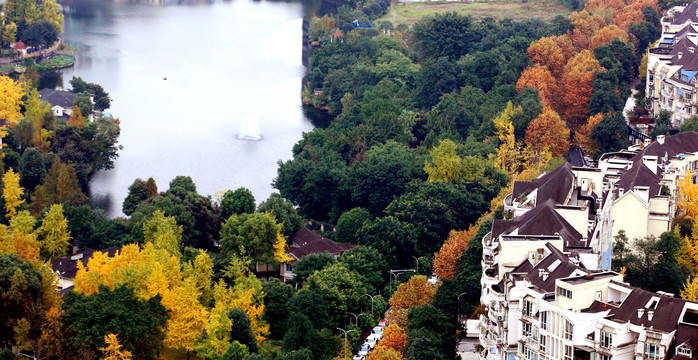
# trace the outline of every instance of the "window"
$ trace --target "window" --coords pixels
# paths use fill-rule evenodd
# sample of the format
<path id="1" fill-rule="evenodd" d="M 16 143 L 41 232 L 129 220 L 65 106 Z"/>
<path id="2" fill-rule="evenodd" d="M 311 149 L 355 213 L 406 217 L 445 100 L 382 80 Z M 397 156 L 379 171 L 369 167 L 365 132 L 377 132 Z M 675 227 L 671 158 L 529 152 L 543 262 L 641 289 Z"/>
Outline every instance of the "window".
<path id="1" fill-rule="evenodd" d="M 599 360 L 611 360 L 612 358 L 612 356 L 604 354 L 599 354 Z"/>
<path id="2" fill-rule="evenodd" d="M 547 336 L 541 336 L 540 339 L 540 343 L 539 341 L 540 347 L 540 351 L 544 353 L 546 352 L 547 338 Z"/>
<path id="3" fill-rule="evenodd" d="M 292 264 L 287 264 L 289 263 L 285 264 L 285 271 L 289 272 L 293 272 L 293 268 Z"/>
<path id="4" fill-rule="evenodd" d="M 678 347 L 677 348 L 676 353 L 677 355 L 681 355 L 689 357 L 691 357 L 691 349 L 685 344 L 683 344 Z"/>
<path id="5" fill-rule="evenodd" d="M 523 328 L 523 336 L 531 336 L 531 324 L 529 323 L 524 323 Z"/>
<path id="6" fill-rule="evenodd" d="M 565 329 L 564 338 L 568 340 L 572 340 L 573 328 L 573 324 L 570 322 L 566 320 L 565 325 Z"/>
<path id="7" fill-rule="evenodd" d="M 601 331 L 600 336 L 600 346 L 606 348 L 610 348 L 612 344 L 612 334 L 604 331 Z"/>
<path id="8" fill-rule="evenodd" d="M 529 360 L 538 360 L 538 353 L 527 347 L 525 349 L 525 358 Z"/>
<path id="9" fill-rule="evenodd" d="M 528 300 L 524 300 L 523 305 L 523 314 L 527 316 L 532 316 L 533 312 L 533 306 L 532 302 Z"/>
<path id="10" fill-rule="evenodd" d="M 656 359 L 660 357 L 659 354 L 659 345 L 655 344 L 647 343 L 645 343 L 644 350 L 644 356 L 651 359 Z"/>
<path id="11" fill-rule="evenodd" d="M 547 330 L 547 312 L 543 311 L 545 312 L 541 312 L 540 318 L 541 324 L 541 329 Z"/>
<path id="12" fill-rule="evenodd" d="M 565 345 L 564 348 L 564 360 L 572 360 L 573 356 L 572 347 L 567 345 Z"/>
<path id="13" fill-rule="evenodd" d="M 570 290 L 559 287 L 558 290 L 558 295 L 571 299 L 572 298 L 572 294 Z"/>

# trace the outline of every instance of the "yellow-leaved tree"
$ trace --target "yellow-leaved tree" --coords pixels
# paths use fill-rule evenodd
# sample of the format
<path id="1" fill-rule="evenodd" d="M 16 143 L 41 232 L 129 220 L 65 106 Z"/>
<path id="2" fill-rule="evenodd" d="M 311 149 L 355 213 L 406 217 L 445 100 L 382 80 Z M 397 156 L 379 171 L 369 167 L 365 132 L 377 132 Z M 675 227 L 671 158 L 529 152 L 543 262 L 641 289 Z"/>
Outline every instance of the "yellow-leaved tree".
<path id="1" fill-rule="evenodd" d="M 62 204 L 53 204 L 45 214 L 42 220 L 41 225 L 35 232 L 40 244 L 41 250 L 44 256 L 49 259 L 57 258 L 66 254 L 70 245 L 71 237 L 67 219 L 64 217 Z"/>
<path id="2" fill-rule="evenodd" d="M 104 360 L 129 360 L 133 358 L 131 352 L 123 348 L 123 346 L 119 343 L 118 338 L 116 334 L 109 334 L 104 337 L 105 347 L 99 349 L 103 352 L 101 359 Z"/>
<path id="3" fill-rule="evenodd" d="M 163 211 L 158 210 L 153 213 L 152 218 L 143 225 L 144 237 L 144 241 L 147 243 L 153 243 L 156 249 L 163 249 L 167 251 L 172 255 L 178 258 L 180 257 L 180 250 L 183 227 L 177 225 L 174 217 L 166 217 Z"/>
<path id="4" fill-rule="evenodd" d="M 6 76 L 0 76 L 0 118 L 7 120 L 11 127 L 15 127 L 23 117 L 20 111 L 20 108 L 23 103 L 21 99 L 25 93 L 22 90 L 21 84 Z"/>
<path id="5" fill-rule="evenodd" d="M 430 150 L 430 160 L 425 161 L 425 165 L 424 169 L 428 176 L 428 181 L 433 181 L 438 180 L 450 182 L 467 181 L 474 179 L 475 177 L 483 175 L 485 169 L 482 161 L 476 158 L 472 157 L 461 158 L 456 152 L 457 145 L 450 139 L 444 139 L 435 147 Z"/>
<path id="6" fill-rule="evenodd" d="M 19 184 L 19 174 L 14 172 L 12 168 L 10 168 L 5 173 L 2 180 L 3 184 L 3 196 L 5 203 L 6 219 L 12 219 L 17 213 L 17 209 L 24 201 L 22 197 L 24 190 Z"/>
<path id="7" fill-rule="evenodd" d="M 683 179 L 678 181 L 678 190 L 676 198 L 677 209 L 678 213 L 685 216 L 694 221 L 698 219 L 698 184 L 694 184 L 692 181 L 692 175 L 689 169 Z"/>
<path id="8" fill-rule="evenodd" d="M 495 127 L 495 132 L 500 141 L 500 145 L 497 150 L 495 166 L 500 169 L 511 175 L 517 172 L 521 165 L 521 151 L 522 145 L 516 141 L 514 133 L 514 127 L 512 121 L 512 117 L 522 112 L 522 106 L 514 107 L 510 100 L 505 109 L 493 120 Z"/>

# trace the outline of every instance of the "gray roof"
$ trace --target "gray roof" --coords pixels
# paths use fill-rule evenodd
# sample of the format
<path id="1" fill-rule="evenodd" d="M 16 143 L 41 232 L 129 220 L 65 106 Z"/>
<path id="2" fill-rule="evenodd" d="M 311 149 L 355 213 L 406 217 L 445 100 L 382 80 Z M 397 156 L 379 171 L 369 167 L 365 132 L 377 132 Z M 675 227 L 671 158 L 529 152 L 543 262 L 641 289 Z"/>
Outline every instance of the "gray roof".
<path id="1" fill-rule="evenodd" d="M 698 7 L 698 2 L 694 2 L 686 6 L 682 12 L 673 14 L 675 15 L 671 23 L 675 25 L 679 25 L 688 22 L 686 21 L 695 23 L 698 22 L 698 13 L 697 15 Z"/>
<path id="2" fill-rule="evenodd" d="M 51 260 L 51 266 L 54 272 L 58 272 L 59 275 L 64 278 L 73 279 L 77 272 L 77 262 L 81 261 L 85 267 L 88 262 L 93 256 L 95 252 L 99 251 L 105 254 L 109 257 L 113 257 L 121 248 L 121 246 L 113 246 L 103 250 L 87 249 L 84 250 L 75 254 L 68 255 Z M 73 258 L 77 258 L 79 255 L 83 255 L 78 259 L 72 260 Z"/>
<path id="3" fill-rule="evenodd" d="M 555 204 L 564 204 L 574 185 L 574 174 L 571 170 L 572 168 L 571 163 L 567 162 L 554 170 L 529 182 L 515 181 L 513 189 L 513 197 L 516 198 L 522 195 L 527 195 L 536 189 L 538 189 L 536 201 L 537 204 L 541 203 L 550 199 L 554 200 Z"/>
<path id="4" fill-rule="evenodd" d="M 636 163 L 631 169 L 622 175 L 616 184 L 616 188 L 622 188 L 625 192 L 630 191 L 639 186 L 649 188 L 649 197 L 653 198 L 659 195 L 661 176 L 652 172 L 644 163 Z"/>
<path id="5" fill-rule="evenodd" d="M 493 221 L 492 233 L 492 237 L 496 238 L 503 234 L 509 234 L 518 228 L 518 235 L 552 235 L 559 234 L 563 239 L 564 247 L 585 247 L 585 243 L 581 241 L 583 236 L 559 214 L 555 210 L 555 205 L 554 200 L 550 199 L 521 215 L 511 220 L 502 220 L 498 219 Z"/>
<path id="6" fill-rule="evenodd" d="M 75 98 L 77 94 L 68 91 L 49 89 L 43 89 L 39 91 L 39 95 L 40 99 L 49 103 L 53 106 L 60 106 L 66 109 L 72 109 Z"/>

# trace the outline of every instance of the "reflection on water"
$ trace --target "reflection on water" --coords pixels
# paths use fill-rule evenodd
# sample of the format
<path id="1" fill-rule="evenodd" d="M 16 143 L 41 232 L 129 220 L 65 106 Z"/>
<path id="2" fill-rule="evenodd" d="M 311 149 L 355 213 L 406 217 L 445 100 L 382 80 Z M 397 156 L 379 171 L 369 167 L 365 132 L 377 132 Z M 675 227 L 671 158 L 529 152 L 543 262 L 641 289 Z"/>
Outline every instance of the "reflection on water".
<path id="1" fill-rule="evenodd" d="M 226 1 L 184 1 L 185 5 L 155 6 L 137 1 L 71 0 L 64 3 L 68 11 L 62 38 L 79 50 L 76 66 L 63 71 L 63 85 L 67 86 L 72 76 L 80 76 L 86 81 L 100 84 L 111 94 L 112 106 L 108 111 L 120 118 L 122 130 L 120 141 L 124 147 L 113 170 L 96 174 L 91 184 L 92 196 L 112 205 L 110 214 L 119 215 L 128 187 L 135 178 L 154 177 L 161 191 L 166 190 L 170 181 L 177 175 L 191 175 L 201 194 L 212 195 L 218 191 L 244 186 L 252 190 L 258 202 L 266 199 L 271 192 L 271 182 L 276 175 L 277 160 L 290 158 L 292 146 L 313 125 L 303 116 L 300 99 L 301 81 L 304 69 L 301 63 L 301 25 L 304 8 L 300 3 L 244 0 Z M 255 117 L 254 131 L 263 141 L 236 141 L 244 126 L 242 120 L 248 113 Z M 43 79 L 61 86 L 60 76 Z"/>

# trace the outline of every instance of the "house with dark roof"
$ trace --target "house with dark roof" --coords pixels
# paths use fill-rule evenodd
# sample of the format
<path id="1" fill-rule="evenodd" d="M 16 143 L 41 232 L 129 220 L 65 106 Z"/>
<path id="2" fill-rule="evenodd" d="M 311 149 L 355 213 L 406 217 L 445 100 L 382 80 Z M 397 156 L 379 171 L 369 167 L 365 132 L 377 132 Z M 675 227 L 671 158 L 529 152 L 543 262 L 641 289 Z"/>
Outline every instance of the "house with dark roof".
<path id="1" fill-rule="evenodd" d="M 661 19 L 662 29 L 662 36 L 652 49 L 648 49 L 646 93 L 651 100 L 650 104 L 655 115 L 662 110 L 669 110 L 672 114 L 672 121 L 675 127 L 692 116 L 698 114 L 698 102 L 697 93 L 698 55 L 696 51 L 698 47 L 698 21 L 696 11 L 698 7 L 698 1 L 687 5 L 674 7 L 667 11 L 666 15 Z"/>
<path id="2" fill-rule="evenodd" d="M 327 253 L 331 255 L 336 259 L 344 253 L 357 245 L 349 243 L 338 243 L 315 232 L 307 228 L 303 227 L 288 238 L 291 243 L 291 246 L 286 247 L 286 254 L 292 259 L 290 262 L 281 264 L 278 269 L 278 273 L 281 279 L 285 282 L 293 279 L 295 275 L 293 272 L 293 266 L 295 262 L 310 254 L 318 254 Z M 262 274 L 268 274 L 277 272 L 277 267 L 272 265 L 258 263 L 256 266 L 257 273 Z"/>
<path id="3" fill-rule="evenodd" d="M 41 100 L 51 104 L 51 110 L 56 117 L 67 120 L 72 112 L 73 105 L 77 94 L 68 91 L 51 89 L 46 88 L 39 91 L 39 96 Z"/>
<path id="4" fill-rule="evenodd" d="M 480 355 L 480 359 L 503 360 L 558 359 L 602 360 L 670 359 L 698 359 L 698 303 L 675 298 L 671 294 L 650 292 L 632 287 L 624 283 L 622 275 L 611 271 L 592 270 L 585 268 L 573 252 L 562 252 L 550 243 L 541 248 L 541 258 L 528 258 L 503 277 L 484 304 L 487 310 L 480 318 L 480 342 L 484 349 Z"/>
<path id="5" fill-rule="evenodd" d="M 100 252 L 107 255 L 109 257 L 113 257 L 121 250 L 121 246 L 113 246 L 103 250 L 87 249 L 80 251 L 74 250 L 72 254 L 51 260 L 51 267 L 58 280 L 57 289 L 60 290 L 64 290 L 70 288 L 74 285 L 74 279 L 78 269 L 78 262 L 81 262 L 83 266 L 87 266 L 88 261 L 93 257 L 96 252 Z"/>

